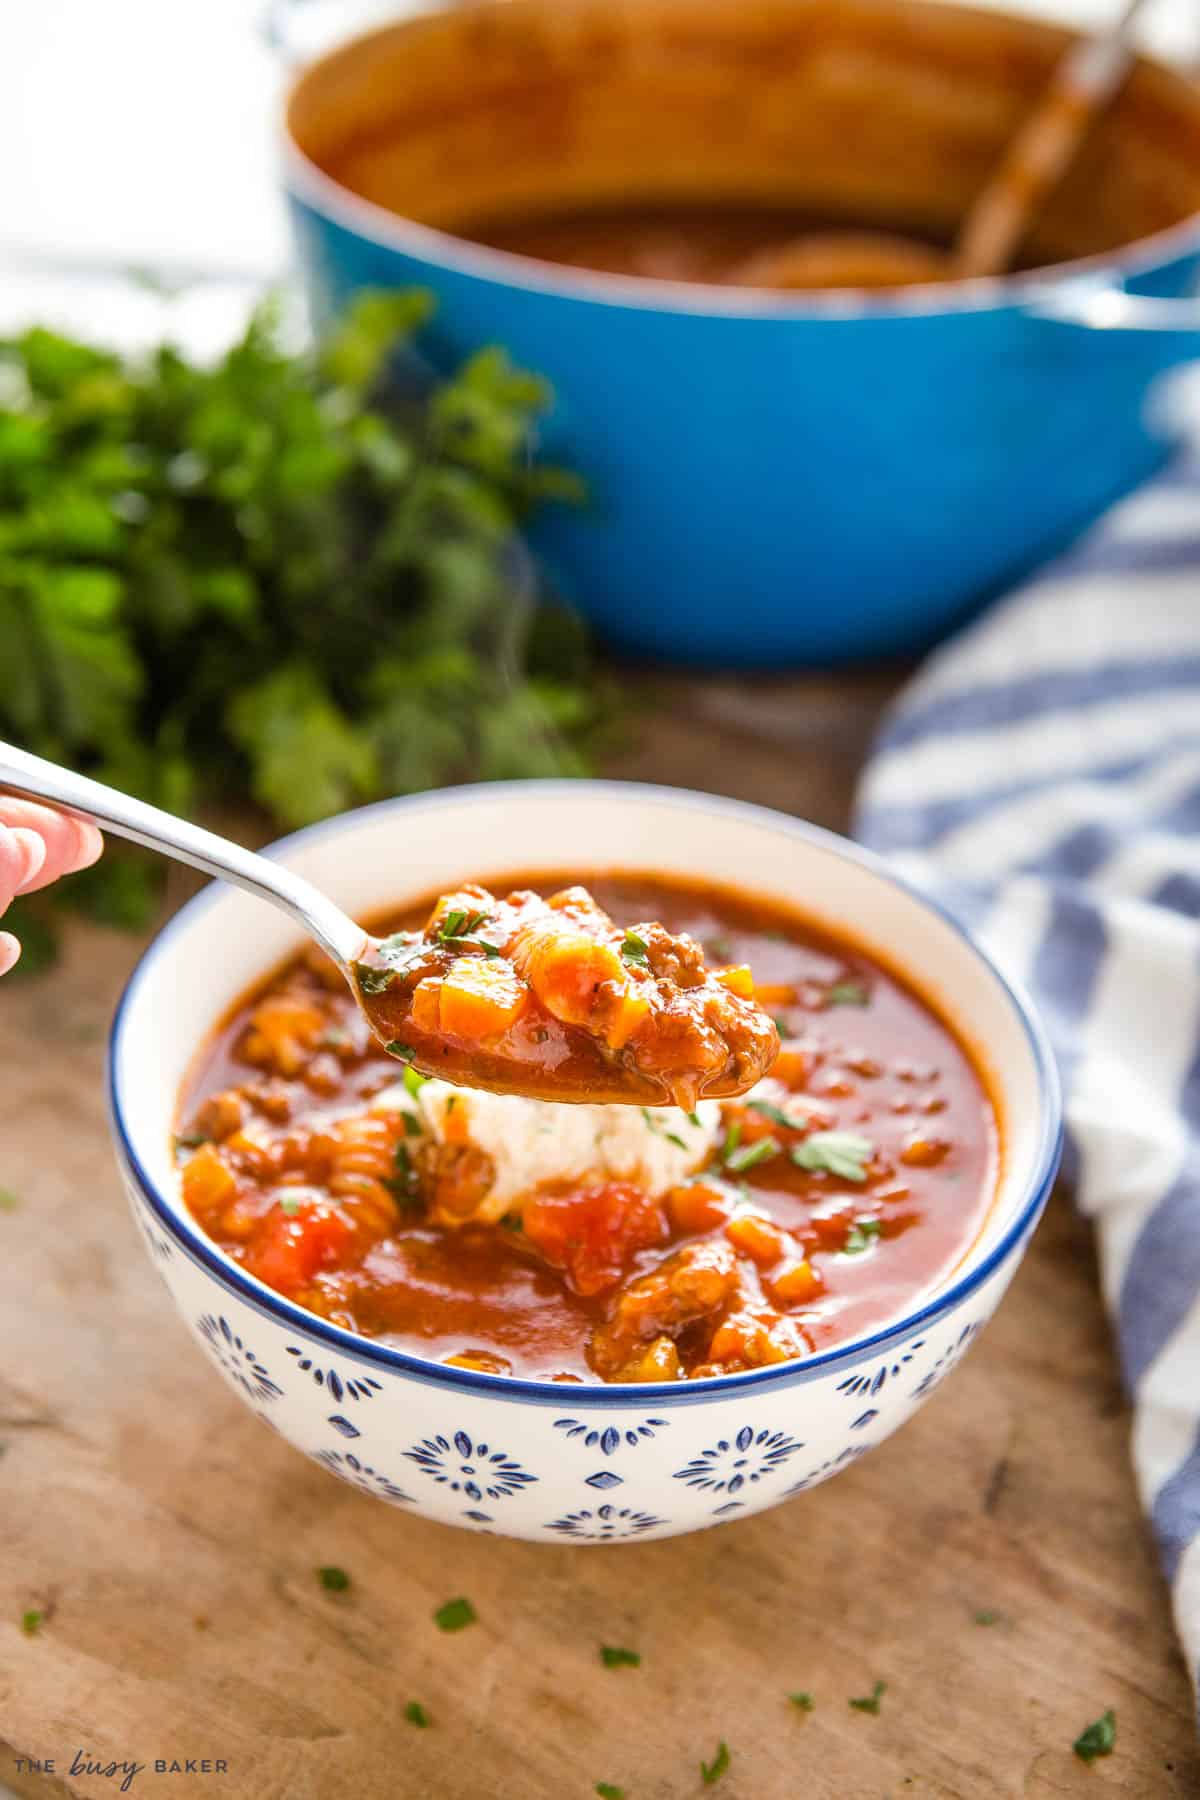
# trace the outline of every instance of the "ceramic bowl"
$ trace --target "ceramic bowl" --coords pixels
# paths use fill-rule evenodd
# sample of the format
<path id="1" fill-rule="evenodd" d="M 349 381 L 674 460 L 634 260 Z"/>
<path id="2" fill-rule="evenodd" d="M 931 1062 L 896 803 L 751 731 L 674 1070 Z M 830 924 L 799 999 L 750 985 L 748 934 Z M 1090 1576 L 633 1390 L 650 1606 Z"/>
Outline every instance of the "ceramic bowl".
<path id="1" fill-rule="evenodd" d="M 670 1536 L 752 1514 L 822 1482 L 895 1432 L 957 1365 L 982 1330 L 1014 1275 L 1047 1198 L 1060 1154 L 1061 1116 L 1057 1076 L 1043 1033 L 1027 1002 L 951 918 L 856 846 L 778 813 L 692 793 L 621 783 L 531 783 L 467 788 L 378 804 L 286 839 L 274 852 L 360 917 L 472 876 L 486 881 L 516 869 L 638 870 L 717 880 L 793 903 L 813 919 L 884 952 L 936 1001 L 977 1053 L 999 1103 L 1005 1147 L 998 1193 L 982 1235 L 963 1265 L 883 1330 L 795 1363 L 689 1383 L 590 1387 L 511 1379 L 450 1367 L 355 1336 L 304 1311 L 248 1276 L 207 1239 L 182 1206 L 171 1148 L 175 1100 L 193 1054 L 228 1006 L 302 942 L 287 918 L 234 889 L 212 886 L 185 906 L 150 946 L 130 981 L 114 1022 L 110 1060 L 111 1110 L 117 1152 L 140 1234 L 190 1334 L 240 1399 L 294 1445 L 340 1478 L 392 1504 L 451 1525 L 541 1541 L 609 1542 Z"/>

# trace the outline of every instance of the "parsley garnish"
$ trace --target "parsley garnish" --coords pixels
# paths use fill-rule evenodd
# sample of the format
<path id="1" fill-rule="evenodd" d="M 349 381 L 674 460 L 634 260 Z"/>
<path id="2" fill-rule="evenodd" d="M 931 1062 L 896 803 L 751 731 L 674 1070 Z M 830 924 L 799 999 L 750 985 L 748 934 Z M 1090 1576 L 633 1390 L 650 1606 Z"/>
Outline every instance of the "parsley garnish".
<path id="1" fill-rule="evenodd" d="M 1097 1720 L 1087 1726 L 1073 1744 L 1073 1750 L 1076 1756 L 1089 1763 L 1099 1757 L 1110 1755 L 1114 1749 L 1116 1734 L 1116 1722 L 1114 1710 L 1110 1708 Z"/>
<path id="2" fill-rule="evenodd" d="M 422 1126 L 415 1114 L 406 1111 L 402 1113 L 403 1126 L 406 1137 L 422 1136 Z"/>
<path id="3" fill-rule="evenodd" d="M 723 1739 L 719 1745 L 715 1756 L 711 1764 L 700 1763 L 700 1769 L 703 1781 L 707 1785 L 714 1784 L 728 1770 L 730 1763 L 730 1753 L 726 1743 Z"/>
<path id="4" fill-rule="evenodd" d="M 826 1171 L 844 1180 L 862 1184 L 867 1178 L 865 1166 L 873 1154 L 873 1145 L 865 1138 L 850 1132 L 832 1130 L 815 1132 L 791 1152 L 793 1161 L 800 1167 L 810 1171 Z"/>
<path id="5" fill-rule="evenodd" d="M 31 1609 L 22 1613 L 21 1628 L 24 1634 L 28 1636 L 36 1635 L 43 1623 L 44 1615 L 41 1610 Z"/>
<path id="6" fill-rule="evenodd" d="M 728 1163 L 729 1158 L 735 1153 L 741 1140 L 742 1130 L 740 1123 L 735 1121 L 727 1129 L 719 1151 L 719 1156 L 722 1161 Z"/>
<path id="7" fill-rule="evenodd" d="M 482 911 L 468 912 L 462 909 L 450 909 L 443 918 L 436 935 L 439 942 L 448 947 L 468 947 L 482 949 L 489 958 L 500 956 L 501 952 L 498 946 L 477 937 L 478 929 L 487 922 L 490 915 Z"/>
<path id="8" fill-rule="evenodd" d="M 621 1787 L 607 1782 L 601 1781 L 596 1783 L 594 1792 L 603 1800 L 625 1800 L 625 1790 Z"/>
<path id="9" fill-rule="evenodd" d="M 627 965 L 637 967 L 648 967 L 648 944 L 638 933 L 631 929 L 626 929 L 619 954 L 621 958 Z"/>
<path id="10" fill-rule="evenodd" d="M 410 1701 L 404 1708 L 404 1718 L 410 1723 L 422 1729 L 428 1728 L 431 1723 L 430 1716 L 422 1704 L 416 1701 Z"/>
<path id="11" fill-rule="evenodd" d="M 355 973 L 360 990 L 366 996 L 373 997 L 387 990 L 396 978 L 396 971 L 391 968 L 382 968 L 359 962 L 355 964 Z"/>
<path id="12" fill-rule="evenodd" d="M 395 1173 L 385 1184 L 394 1197 L 402 1204 L 411 1206 L 417 1204 L 421 1198 L 419 1174 L 411 1159 L 406 1141 L 402 1139 L 397 1143 L 393 1154 Z"/>
<path id="13" fill-rule="evenodd" d="M 698 1129 L 702 1128 L 702 1122 L 697 1110 L 693 1109 L 686 1114 L 687 1121 L 694 1127 Z"/>
<path id="14" fill-rule="evenodd" d="M 881 1220 L 863 1217 L 853 1221 L 842 1247 L 842 1253 L 848 1255 L 859 1254 L 867 1250 L 881 1232 Z"/>
<path id="15" fill-rule="evenodd" d="M 878 1679 L 874 1684 L 871 1696 L 850 1698 L 848 1704 L 851 1708 L 867 1713 L 876 1715 L 880 1713 L 880 1702 L 883 1695 L 886 1691 L 886 1683 Z"/>
<path id="16" fill-rule="evenodd" d="M 281 1212 L 290 1217 L 294 1217 L 298 1213 L 301 1202 L 298 1194 L 290 1193 L 281 1197 L 279 1201 Z"/>
<path id="17" fill-rule="evenodd" d="M 808 1690 L 789 1693 L 788 1698 L 791 1704 L 799 1710 L 805 1712 L 810 1712 L 814 1710 L 815 1704 L 814 1696 Z"/>
<path id="18" fill-rule="evenodd" d="M 9 1190 L 0 1188 L 0 1212 L 15 1212 L 19 1207 L 20 1203 L 18 1197 Z"/>
<path id="19" fill-rule="evenodd" d="M 854 981 L 842 981 L 831 986 L 826 995 L 827 1006 L 851 1006 L 864 1007 L 868 1005 L 870 996 L 869 991 L 864 984 Z"/>
<path id="20" fill-rule="evenodd" d="M 328 1591 L 337 1592 L 347 1591 L 351 1584 L 350 1578 L 345 1570 L 338 1566 L 322 1566 L 315 1571 L 322 1587 Z"/>
<path id="21" fill-rule="evenodd" d="M 654 1118 L 649 1108 L 642 1106 L 640 1112 L 648 1128 L 680 1150 L 686 1153 L 689 1148 L 677 1133 L 666 1129 Z"/>
<path id="22" fill-rule="evenodd" d="M 641 1663 L 641 1654 L 625 1648 L 602 1646 L 600 1650 L 600 1657 L 604 1667 L 613 1668 L 625 1666 L 638 1667 Z"/>
<path id="23" fill-rule="evenodd" d="M 770 1135 L 753 1143 L 736 1148 L 725 1157 L 725 1168 L 732 1173 L 743 1173 L 776 1156 L 781 1148 L 777 1140 Z"/>
<path id="24" fill-rule="evenodd" d="M 429 1079 L 410 1066 L 405 1068 L 402 1079 L 404 1087 L 408 1094 L 415 1098 L 426 1084 Z"/>
<path id="25" fill-rule="evenodd" d="M 416 1053 L 415 1048 L 398 1039 L 389 1042 L 384 1046 L 387 1054 L 405 1062 L 411 1062 Z"/>
<path id="26" fill-rule="evenodd" d="M 766 1100 L 752 1099 L 745 1102 L 747 1109 L 755 1111 L 761 1116 L 786 1129 L 795 1130 L 804 1130 L 807 1120 L 799 1120 L 780 1107 Z M 804 1106 L 798 1099 L 795 1104 Z"/>
<path id="27" fill-rule="evenodd" d="M 447 1602 L 435 1611 L 433 1618 L 438 1628 L 445 1632 L 456 1632 L 476 1622 L 477 1615 L 470 1601 L 464 1597 L 457 1597 Z"/>

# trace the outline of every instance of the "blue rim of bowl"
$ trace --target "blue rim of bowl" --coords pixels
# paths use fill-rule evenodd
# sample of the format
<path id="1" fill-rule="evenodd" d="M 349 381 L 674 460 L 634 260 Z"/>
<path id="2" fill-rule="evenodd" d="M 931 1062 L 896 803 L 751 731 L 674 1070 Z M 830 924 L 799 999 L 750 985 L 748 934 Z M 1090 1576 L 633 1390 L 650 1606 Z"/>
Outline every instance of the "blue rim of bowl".
<path id="1" fill-rule="evenodd" d="M 118 1068 L 125 1020 L 160 955 L 176 935 L 221 898 L 222 883 L 211 883 L 181 907 L 151 942 L 132 971 L 117 1006 L 109 1036 L 107 1078 L 109 1115 L 121 1166 L 171 1237 L 225 1287 L 258 1312 L 359 1361 L 433 1385 L 509 1398 L 591 1408 L 732 1398 L 754 1387 L 806 1383 L 838 1365 L 859 1363 L 953 1310 L 989 1279 L 1036 1224 L 1057 1175 L 1063 1144 L 1061 1085 L 1050 1044 L 1029 1000 L 953 914 L 871 852 L 830 831 L 765 807 L 664 785 L 605 781 L 532 780 L 469 785 L 383 800 L 318 823 L 274 842 L 265 853 L 283 861 L 291 850 L 383 813 L 425 811 L 476 803 L 482 794 L 497 802 L 529 794 L 628 797 L 711 814 L 715 812 L 764 825 L 856 863 L 935 914 L 965 942 L 1005 994 L 1023 1029 L 1036 1071 L 1041 1107 L 1039 1142 L 1026 1198 L 993 1246 L 973 1269 L 877 1332 L 798 1360 L 733 1374 L 677 1383 L 563 1384 L 456 1368 L 355 1334 L 297 1306 L 242 1271 L 182 1212 L 174 1209 L 147 1174 L 126 1127 L 119 1090 Z"/>

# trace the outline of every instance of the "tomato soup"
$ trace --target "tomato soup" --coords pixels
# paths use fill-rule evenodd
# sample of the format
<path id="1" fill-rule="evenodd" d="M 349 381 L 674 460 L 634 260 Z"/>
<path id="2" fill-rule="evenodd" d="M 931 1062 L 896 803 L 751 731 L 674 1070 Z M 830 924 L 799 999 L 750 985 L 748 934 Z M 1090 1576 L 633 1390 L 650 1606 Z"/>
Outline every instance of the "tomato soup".
<path id="1" fill-rule="evenodd" d="M 699 1100 L 694 1108 L 556 1104 L 426 1080 L 395 1063 L 374 1040 L 340 974 L 314 950 L 287 965 L 239 1003 L 198 1058 L 181 1099 L 176 1152 L 185 1201 L 201 1227 L 238 1265 L 299 1305 L 354 1332 L 449 1364 L 563 1383 L 684 1379 L 730 1373 L 802 1357 L 884 1325 L 947 1277 L 977 1239 L 996 1185 L 999 1149 L 996 1111 L 970 1054 L 935 1008 L 891 969 L 774 903 L 666 877 L 570 873 L 511 878 L 546 895 L 580 880 L 622 928 L 650 919 L 699 943 L 709 965 L 750 966 L 758 1002 L 777 1022 L 782 1048 L 766 1076 L 736 1100 Z M 423 919 L 429 907 L 386 920 L 378 929 L 399 930 Z"/>

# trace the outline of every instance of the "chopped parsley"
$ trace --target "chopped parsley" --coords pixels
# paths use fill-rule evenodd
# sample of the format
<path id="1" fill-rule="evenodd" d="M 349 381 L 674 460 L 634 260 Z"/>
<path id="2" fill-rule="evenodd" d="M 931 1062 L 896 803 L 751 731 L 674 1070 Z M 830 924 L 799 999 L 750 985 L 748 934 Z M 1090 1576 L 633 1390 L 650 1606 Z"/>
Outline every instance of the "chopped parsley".
<path id="1" fill-rule="evenodd" d="M 603 1664 L 606 1668 L 613 1668 L 625 1666 L 639 1667 L 641 1663 L 641 1654 L 625 1648 L 602 1646 L 600 1650 L 600 1657 Z"/>
<path id="2" fill-rule="evenodd" d="M 635 967 L 648 967 L 648 944 L 635 930 L 626 929 L 619 954 L 621 958 L 627 965 Z"/>
<path id="3" fill-rule="evenodd" d="M 344 1592 L 350 1587 L 351 1583 L 348 1573 L 339 1566 L 322 1566 L 317 1569 L 316 1573 L 321 1586 L 325 1589 L 332 1592 Z"/>
<path id="4" fill-rule="evenodd" d="M 37 1634 L 43 1622 L 44 1616 L 42 1610 L 30 1609 L 23 1613 L 21 1621 L 21 1628 L 23 1633 L 29 1637 Z"/>
<path id="5" fill-rule="evenodd" d="M 415 1114 L 406 1111 L 401 1114 L 406 1137 L 422 1136 L 422 1126 Z"/>
<path id="6" fill-rule="evenodd" d="M 974 1615 L 974 1624 L 983 1627 L 989 1627 L 999 1622 L 1001 1614 L 992 1610 L 985 1609 L 977 1611 Z"/>
<path id="7" fill-rule="evenodd" d="M 773 1136 L 768 1136 L 753 1143 L 736 1147 L 725 1159 L 725 1168 L 732 1173 L 743 1173 L 771 1159 L 779 1153 L 781 1146 Z"/>
<path id="8" fill-rule="evenodd" d="M 457 1597 L 445 1603 L 435 1611 L 433 1617 L 438 1629 L 447 1632 L 457 1632 L 477 1621 L 477 1615 L 471 1602 L 466 1597 Z"/>
<path id="9" fill-rule="evenodd" d="M 424 1729 L 429 1727 L 431 1723 L 430 1716 L 424 1706 L 418 1701 L 409 1701 L 404 1709 L 404 1719 L 418 1728 Z"/>
<path id="10" fill-rule="evenodd" d="M 698 1129 L 702 1128 L 702 1122 L 696 1109 L 691 1109 L 686 1115 L 687 1120 L 693 1127 Z"/>
<path id="11" fill-rule="evenodd" d="M 396 971 L 391 968 L 382 968 L 361 962 L 354 964 L 356 978 L 361 992 L 368 997 L 376 996 L 387 990 L 395 979 Z"/>
<path id="12" fill-rule="evenodd" d="M 855 1255 L 866 1251 L 880 1234 L 881 1228 L 881 1220 L 864 1217 L 853 1220 L 842 1247 L 842 1254 Z"/>
<path id="13" fill-rule="evenodd" d="M 815 1707 L 815 1700 L 811 1692 L 805 1691 L 796 1691 L 788 1694 L 788 1700 L 794 1707 L 803 1712 L 812 1712 Z"/>
<path id="14" fill-rule="evenodd" d="M 864 983 L 849 980 L 836 983 L 826 992 L 826 1004 L 831 1007 L 840 1006 L 851 1006 L 864 1007 L 869 1004 L 869 991 Z"/>
<path id="15" fill-rule="evenodd" d="M 384 1183 L 396 1200 L 405 1205 L 414 1205 L 420 1201 L 420 1178 L 411 1158 L 406 1141 L 402 1139 L 397 1144 L 394 1151 L 395 1174 Z"/>
<path id="16" fill-rule="evenodd" d="M 408 1094 L 415 1098 L 427 1082 L 429 1078 L 421 1074 L 415 1069 L 410 1066 L 405 1068 L 403 1075 L 403 1085 Z"/>
<path id="17" fill-rule="evenodd" d="M 727 1129 L 719 1151 L 719 1155 L 722 1161 L 728 1163 L 729 1158 L 735 1153 L 741 1140 L 742 1130 L 740 1123 L 735 1121 Z"/>
<path id="18" fill-rule="evenodd" d="M 298 1213 L 301 1202 L 299 1193 L 292 1192 L 281 1197 L 279 1203 L 281 1211 L 289 1217 L 294 1217 Z"/>
<path id="19" fill-rule="evenodd" d="M 730 1753 L 726 1742 L 722 1740 L 719 1745 L 715 1756 L 711 1764 L 699 1763 L 703 1782 L 707 1785 L 714 1784 L 728 1770 L 730 1763 Z"/>
<path id="20" fill-rule="evenodd" d="M 490 915 L 481 911 L 469 912 L 457 908 L 448 910 L 437 931 L 437 939 L 443 945 L 453 947 L 468 947 L 482 949 L 488 957 L 499 957 L 501 952 L 498 946 L 477 937 L 478 929 L 488 922 Z"/>
<path id="21" fill-rule="evenodd" d="M 595 1783 L 595 1793 L 602 1800 L 625 1800 L 625 1791 L 622 1787 L 603 1781 Z"/>
<path id="22" fill-rule="evenodd" d="M 806 1124 L 806 1120 L 798 1119 L 770 1101 L 759 1099 L 752 1099 L 745 1102 L 748 1110 L 755 1111 L 762 1117 L 786 1129 L 795 1130 L 803 1130 Z M 796 1099 L 795 1104 L 803 1108 L 804 1103 Z"/>
<path id="23" fill-rule="evenodd" d="M 407 1044 L 397 1038 L 388 1042 L 385 1046 L 386 1053 L 391 1056 L 407 1063 L 412 1061 L 416 1053 L 414 1047 Z"/>
<path id="24" fill-rule="evenodd" d="M 9 1190 L 0 1187 L 0 1212 L 13 1212 L 18 1210 L 20 1203 L 18 1197 Z"/>
<path id="25" fill-rule="evenodd" d="M 867 1179 L 865 1166 L 874 1153 L 871 1141 L 848 1131 L 830 1130 L 812 1133 L 806 1140 L 791 1151 L 792 1159 L 799 1167 L 811 1171 L 825 1171 L 847 1181 L 862 1183 Z"/>
<path id="26" fill-rule="evenodd" d="M 886 1691 L 886 1683 L 878 1679 L 874 1684 L 872 1692 L 869 1696 L 849 1698 L 848 1705 L 853 1709 L 875 1715 L 880 1713 L 880 1702 L 883 1695 Z"/>
<path id="27" fill-rule="evenodd" d="M 1115 1712 L 1110 1708 L 1097 1720 L 1087 1726 L 1073 1744 L 1074 1755 L 1088 1763 L 1099 1757 L 1111 1755 L 1115 1746 L 1116 1732 Z"/>
<path id="28" fill-rule="evenodd" d="M 662 1127 L 652 1114 L 649 1108 L 643 1106 L 639 1109 L 648 1128 L 686 1154 L 688 1147 L 678 1134 Z"/>

